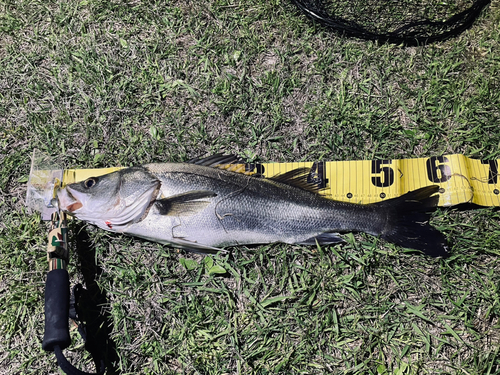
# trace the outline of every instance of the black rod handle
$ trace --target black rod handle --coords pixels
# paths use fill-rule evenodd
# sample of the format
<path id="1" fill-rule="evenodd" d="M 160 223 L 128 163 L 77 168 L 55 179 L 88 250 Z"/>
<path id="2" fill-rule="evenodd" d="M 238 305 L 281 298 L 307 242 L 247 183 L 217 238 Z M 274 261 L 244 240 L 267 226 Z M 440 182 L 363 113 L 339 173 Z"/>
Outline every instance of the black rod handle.
<path id="1" fill-rule="evenodd" d="M 71 341 L 69 333 L 69 306 L 70 298 L 69 275 L 66 269 L 54 269 L 47 274 L 45 293 L 45 330 L 42 344 L 42 348 L 47 351 L 53 351 L 55 346 L 59 346 L 62 350 L 70 345 Z"/>

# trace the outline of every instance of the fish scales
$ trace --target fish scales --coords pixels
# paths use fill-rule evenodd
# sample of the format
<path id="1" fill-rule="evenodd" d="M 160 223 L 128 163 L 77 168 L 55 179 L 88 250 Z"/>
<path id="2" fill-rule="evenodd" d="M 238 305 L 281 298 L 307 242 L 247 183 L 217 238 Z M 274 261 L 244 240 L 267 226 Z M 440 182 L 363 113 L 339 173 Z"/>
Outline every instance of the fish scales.
<path id="1" fill-rule="evenodd" d="M 376 231 L 367 227 L 368 223 L 373 224 L 374 217 L 373 210 L 366 206 L 343 204 L 338 203 L 333 207 L 333 202 L 315 194 L 271 180 L 238 174 L 223 170 L 188 164 L 152 164 L 144 167 L 161 181 L 161 191 L 164 196 L 171 196 L 194 190 L 213 190 L 217 195 L 204 210 L 194 215 L 178 219 L 172 217 L 166 228 L 175 227 L 175 237 L 181 237 L 212 246 L 228 246 L 242 243 L 251 244 L 276 242 L 299 243 L 327 231 L 347 230 Z M 153 221 L 160 220 L 158 212 L 149 214 L 149 220 L 144 221 L 144 227 L 152 225 Z M 155 224 L 155 232 L 160 229 Z"/>

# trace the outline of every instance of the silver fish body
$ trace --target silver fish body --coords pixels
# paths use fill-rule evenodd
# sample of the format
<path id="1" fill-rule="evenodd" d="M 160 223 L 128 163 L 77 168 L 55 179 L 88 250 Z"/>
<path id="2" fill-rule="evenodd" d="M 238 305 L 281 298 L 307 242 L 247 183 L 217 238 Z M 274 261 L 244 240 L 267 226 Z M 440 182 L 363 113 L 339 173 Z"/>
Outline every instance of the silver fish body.
<path id="1" fill-rule="evenodd" d="M 110 174 L 69 185 L 58 193 L 60 207 L 67 212 L 107 230 L 115 231 L 190 250 L 213 251 L 227 246 L 281 242 L 291 244 L 330 244 L 342 241 L 336 232 L 364 232 L 381 237 L 401 245 L 423 251 L 429 255 L 442 256 L 446 254 L 446 245 L 443 235 L 428 224 L 426 210 L 436 205 L 438 197 L 434 195 L 438 187 L 428 187 L 411 192 L 401 197 L 375 204 L 361 205 L 330 200 L 312 191 L 315 187 L 307 184 L 304 170 L 293 171 L 273 179 L 260 178 L 211 166 L 188 163 L 162 163 L 121 170 Z"/>

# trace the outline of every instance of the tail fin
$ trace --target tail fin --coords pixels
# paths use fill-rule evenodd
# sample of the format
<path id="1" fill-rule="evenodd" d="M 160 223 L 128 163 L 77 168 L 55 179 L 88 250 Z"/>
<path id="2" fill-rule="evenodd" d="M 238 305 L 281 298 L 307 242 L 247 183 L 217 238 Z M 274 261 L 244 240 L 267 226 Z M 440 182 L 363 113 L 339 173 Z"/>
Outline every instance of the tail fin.
<path id="1" fill-rule="evenodd" d="M 433 208 L 438 204 L 439 196 L 434 194 L 438 192 L 439 188 L 437 185 L 421 188 L 407 193 L 399 197 L 375 204 L 388 211 L 388 218 L 386 226 L 380 235 L 383 239 L 401 246 L 422 251 L 427 255 L 435 257 L 445 257 L 449 254 L 446 240 L 443 234 L 429 224 L 430 215 L 428 213 L 429 209 Z"/>

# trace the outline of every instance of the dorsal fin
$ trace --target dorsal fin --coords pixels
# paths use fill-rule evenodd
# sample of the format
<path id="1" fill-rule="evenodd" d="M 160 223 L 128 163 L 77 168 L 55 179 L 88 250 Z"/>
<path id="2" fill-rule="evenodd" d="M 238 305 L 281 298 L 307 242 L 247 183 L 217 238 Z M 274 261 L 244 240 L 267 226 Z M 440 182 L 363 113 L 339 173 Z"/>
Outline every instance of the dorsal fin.
<path id="1" fill-rule="evenodd" d="M 226 170 L 237 173 L 248 175 L 254 175 L 256 172 L 247 171 L 244 163 L 241 159 L 234 155 L 226 155 L 219 153 L 211 156 L 200 158 L 195 158 L 188 161 L 188 163 L 215 168 Z"/>
<path id="2" fill-rule="evenodd" d="M 316 183 L 308 181 L 308 176 L 310 172 L 310 168 L 302 167 L 287 172 L 282 174 L 279 174 L 270 178 L 270 180 L 286 184 L 292 186 L 314 193 L 318 193 L 322 190 Z"/>
<path id="3" fill-rule="evenodd" d="M 234 164 L 239 161 L 238 157 L 234 155 L 225 155 L 220 153 L 206 157 L 200 157 L 191 159 L 187 163 L 211 167 L 215 167 L 219 165 L 223 165 Z"/>

